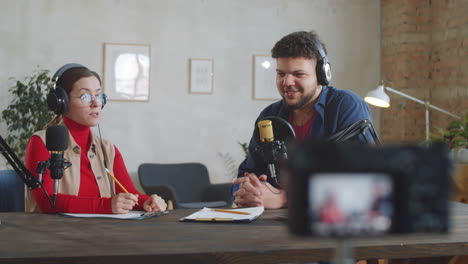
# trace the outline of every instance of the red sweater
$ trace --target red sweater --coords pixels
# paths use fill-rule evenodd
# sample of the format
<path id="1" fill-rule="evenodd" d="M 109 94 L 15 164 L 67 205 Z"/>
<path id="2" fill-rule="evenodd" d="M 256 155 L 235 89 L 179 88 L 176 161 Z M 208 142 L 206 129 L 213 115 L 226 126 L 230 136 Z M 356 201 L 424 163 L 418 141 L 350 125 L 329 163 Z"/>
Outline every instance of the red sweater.
<path id="1" fill-rule="evenodd" d="M 305 123 L 302 125 L 294 125 L 292 112 L 291 112 L 288 118 L 288 121 L 292 126 L 295 133 L 297 142 L 302 142 L 306 140 L 308 138 L 312 127 L 312 123 L 315 117 L 315 114 Z"/>
<path id="2" fill-rule="evenodd" d="M 100 197 L 99 189 L 92 171 L 90 162 L 87 156 L 88 151 L 91 146 L 91 131 L 90 127 L 85 126 L 65 117 L 63 119 L 73 138 L 82 150 L 80 160 L 80 186 L 78 195 L 57 194 L 56 209 L 54 211 L 43 191 L 39 188 L 32 190 L 33 196 L 41 212 L 48 213 L 59 212 L 82 213 L 112 213 L 112 209 L 111 198 L 104 198 Z M 139 204 L 133 209 L 138 210 L 143 210 L 143 204 L 149 197 L 138 192 L 134 186 L 126 168 L 121 154 L 115 146 L 115 155 L 113 171 L 114 175 L 125 188 L 131 193 L 138 195 Z M 37 177 L 36 169 L 38 162 L 48 160 L 50 155 L 43 141 L 37 136 L 33 136 L 28 143 L 26 151 L 26 167 Z M 43 185 L 51 197 L 53 193 L 53 180 L 51 179 L 49 169 L 43 175 Z M 115 185 L 117 193 L 125 192 L 116 183 Z"/>

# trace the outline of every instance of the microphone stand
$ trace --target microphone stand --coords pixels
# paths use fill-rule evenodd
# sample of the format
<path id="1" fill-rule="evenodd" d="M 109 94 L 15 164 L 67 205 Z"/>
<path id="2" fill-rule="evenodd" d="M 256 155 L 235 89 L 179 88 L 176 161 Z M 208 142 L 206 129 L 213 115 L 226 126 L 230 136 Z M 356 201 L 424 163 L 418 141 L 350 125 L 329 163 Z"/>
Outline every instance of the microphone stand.
<path id="1" fill-rule="evenodd" d="M 51 161 L 50 159 L 48 160 L 42 161 L 38 163 L 38 166 L 36 170 L 39 176 L 39 181 L 42 181 L 42 174 L 48 169 L 50 170 L 51 165 Z M 61 178 L 63 171 L 72 165 L 71 163 L 63 159 L 62 162 L 60 169 L 60 177 L 52 177 L 53 173 L 51 173 L 51 177 L 54 179 L 54 190 L 58 190 L 58 184 L 60 184 L 56 180 Z M 54 191 L 53 198 L 53 202 L 52 206 L 55 210 L 55 207 L 57 196 L 55 192 Z M 56 167 L 57 164 L 52 165 Z"/>
<path id="2" fill-rule="evenodd" d="M 24 165 L 18 157 L 1 136 L 0 137 L 0 151 L 10 165 L 25 184 L 30 191 L 38 187 L 41 187 L 49 202 L 53 208 L 55 208 L 52 203 L 50 197 L 42 184 L 42 181 L 39 181 Z"/>
<path id="3" fill-rule="evenodd" d="M 275 140 L 271 142 L 264 143 L 256 148 L 257 153 L 259 153 L 268 167 L 271 176 L 274 180 L 277 185 L 279 185 L 276 172 L 275 165 L 278 161 L 283 160 L 287 160 L 287 148 L 285 142 L 279 140 Z"/>
<path id="4" fill-rule="evenodd" d="M 351 238 L 347 237 L 346 237 L 339 239 L 335 254 L 333 263 L 338 264 L 352 264 L 356 263 L 353 259 L 352 254 L 353 256 L 352 251 Z"/>

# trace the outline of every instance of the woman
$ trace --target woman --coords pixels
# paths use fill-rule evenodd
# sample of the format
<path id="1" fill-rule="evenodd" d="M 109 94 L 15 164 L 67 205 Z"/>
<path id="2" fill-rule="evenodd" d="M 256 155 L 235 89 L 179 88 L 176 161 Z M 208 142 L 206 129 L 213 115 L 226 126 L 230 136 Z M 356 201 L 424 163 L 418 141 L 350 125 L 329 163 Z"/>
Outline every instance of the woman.
<path id="1" fill-rule="evenodd" d="M 60 182 L 55 208 L 53 208 L 44 192 L 39 188 L 29 191 L 26 203 L 26 211 L 34 212 L 39 210 L 45 213 L 61 212 L 80 213 L 126 213 L 131 210 L 160 211 L 166 210 L 166 204 L 162 198 L 156 195 L 147 196 L 138 192 L 135 188 L 125 166 L 122 156 L 117 148 L 107 140 L 103 140 L 93 134 L 91 128 L 99 124 L 101 110 L 106 102 L 106 97 L 102 90 L 100 78 L 98 74 L 79 64 L 67 64 L 60 68 L 54 76 L 56 86 L 48 96 L 48 105 L 57 115 L 49 125 L 60 124 L 66 125 L 70 133 L 68 147 L 64 153 L 64 158 L 72 163 L 72 166 L 64 170 L 63 176 Z M 26 167 L 32 172 L 36 172 L 38 162 L 48 160 L 50 156 L 45 144 L 45 130 L 34 133 L 29 142 L 26 151 Z M 47 169 L 43 175 L 45 189 L 50 195 L 53 191 L 53 182 Z M 105 172 L 106 167 L 124 187 L 124 190 Z"/>

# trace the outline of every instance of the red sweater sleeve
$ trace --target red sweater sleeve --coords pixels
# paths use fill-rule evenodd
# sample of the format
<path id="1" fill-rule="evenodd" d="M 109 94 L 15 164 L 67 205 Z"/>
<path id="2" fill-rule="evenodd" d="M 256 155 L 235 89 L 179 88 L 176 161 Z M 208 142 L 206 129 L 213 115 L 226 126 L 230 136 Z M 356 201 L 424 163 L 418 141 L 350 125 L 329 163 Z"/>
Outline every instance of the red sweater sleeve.
<path id="1" fill-rule="evenodd" d="M 129 192 L 138 195 L 138 201 L 139 199 L 138 205 L 133 210 L 143 210 L 143 205 L 145 201 L 150 197 L 146 195 L 139 193 L 135 187 L 129 175 L 121 154 L 119 150 L 115 146 L 115 156 L 113 169 L 114 171 L 114 175 L 119 181 L 127 190 Z M 116 192 L 119 193 L 124 192 L 117 183 L 115 184 L 116 188 Z"/>

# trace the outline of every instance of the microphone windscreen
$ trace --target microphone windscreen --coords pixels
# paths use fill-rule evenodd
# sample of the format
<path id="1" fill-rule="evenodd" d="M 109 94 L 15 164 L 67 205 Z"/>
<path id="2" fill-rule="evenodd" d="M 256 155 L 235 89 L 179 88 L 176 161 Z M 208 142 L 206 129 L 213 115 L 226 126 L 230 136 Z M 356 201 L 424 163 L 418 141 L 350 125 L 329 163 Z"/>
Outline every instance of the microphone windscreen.
<path id="1" fill-rule="evenodd" d="M 270 142 L 274 140 L 273 130 L 272 128 L 272 124 L 271 120 L 263 120 L 258 122 L 258 126 L 260 135 L 260 141 L 263 142 Z"/>
<path id="2" fill-rule="evenodd" d="M 68 145 L 68 141 L 69 133 L 67 127 L 62 125 L 55 125 L 47 128 L 46 133 L 46 148 L 50 151 L 64 151 L 67 149 Z"/>

